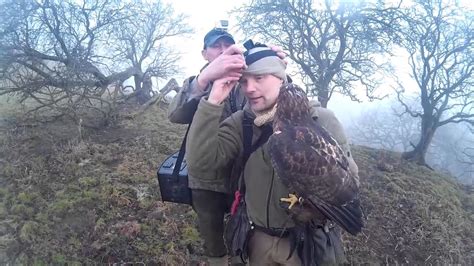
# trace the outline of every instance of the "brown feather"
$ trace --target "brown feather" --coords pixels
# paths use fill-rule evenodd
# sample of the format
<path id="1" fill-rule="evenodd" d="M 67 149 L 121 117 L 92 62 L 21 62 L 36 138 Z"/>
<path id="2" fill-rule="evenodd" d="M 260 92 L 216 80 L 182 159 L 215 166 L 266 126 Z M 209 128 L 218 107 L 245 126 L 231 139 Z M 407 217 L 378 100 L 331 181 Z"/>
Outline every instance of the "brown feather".
<path id="1" fill-rule="evenodd" d="M 311 117 L 309 102 L 303 90 L 294 84 L 287 84 L 282 87 L 277 102 L 277 108 L 273 125 L 275 133 L 269 139 L 268 146 L 273 165 L 279 177 L 288 188 L 290 192 L 294 192 L 300 197 L 310 200 L 313 204 L 318 205 L 315 209 L 322 210 L 326 216 L 337 216 L 335 217 L 326 217 L 336 222 L 347 223 L 345 227 L 356 227 L 356 229 L 345 228 L 346 230 L 359 231 L 362 224 L 361 215 L 355 214 L 354 216 L 338 209 L 355 200 L 358 193 L 358 180 L 349 170 L 349 163 L 342 150 L 330 133 Z"/>

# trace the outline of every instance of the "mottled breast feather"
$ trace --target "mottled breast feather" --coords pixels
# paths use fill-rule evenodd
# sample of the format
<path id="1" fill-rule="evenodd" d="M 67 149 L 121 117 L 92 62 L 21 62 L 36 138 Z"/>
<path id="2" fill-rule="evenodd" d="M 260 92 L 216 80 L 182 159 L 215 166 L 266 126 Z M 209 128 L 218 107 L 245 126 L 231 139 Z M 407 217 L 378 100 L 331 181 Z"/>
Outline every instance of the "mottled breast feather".
<path id="1" fill-rule="evenodd" d="M 314 211 L 337 223 L 348 232 L 354 234 L 360 232 L 363 225 L 362 216 L 358 199 L 358 178 L 349 171 L 349 163 L 343 151 L 331 134 L 315 120 L 311 116 L 309 101 L 304 91 L 294 84 L 286 84 L 281 88 L 277 103 L 277 109 L 273 124 L 274 132 L 267 143 L 273 166 L 282 182 L 288 187 L 289 191 L 309 202 Z M 284 198 L 288 195 L 280 195 Z"/>

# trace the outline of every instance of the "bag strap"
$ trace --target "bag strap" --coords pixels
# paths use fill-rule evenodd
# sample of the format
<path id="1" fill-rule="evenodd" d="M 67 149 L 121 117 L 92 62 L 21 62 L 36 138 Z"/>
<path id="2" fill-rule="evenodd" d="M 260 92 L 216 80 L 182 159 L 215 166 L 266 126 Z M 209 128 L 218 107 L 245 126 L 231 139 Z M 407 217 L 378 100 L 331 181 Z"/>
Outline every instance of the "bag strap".
<path id="1" fill-rule="evenodd" d="M 186 147 L 186 142 L 188 133 L 191 126 L 191 122 L 188 126 L 183 140 L 179 151 L 175 166 L 173 170 L 172 177 L 175 177 L 177 181 L 179 178 L 179 173 L 181 169 L 182 161 L 183 163 Z"/>
<path id="2" fill-rule="evenodd" d="M 237 176 L 240 177 L 245 167 L 247 161 L 251 153 L 252 140 L 253 132 L 253 120 L 245 111 L 244 113 L 244 117 L 242 122 L 243 130 L 243 155 L 242 164 L 239 172 Z M 239 190 L 240 194 L 244 194 L 245 192 L 245 183 L 244 178 L 240 178 L 240 185 Z"/>
<path id="3" fill-rule="evenodd" d="M 247 162 L 251 154 L 255 151 L 261 146 L 268 141 L 269 137 L 273 134 L 273 129 L 271 125 L 265 125 L 262 127 L 262 131 L 260 136 L 256 142 L 252 146 L 253 126 L 253 122 L 255 121 L 244 112 L 244 117 L 242 122 L 243 130 L 243 158 L 241 168 L 238 174 L 239 178 L 244 169 Z M 245 193 L 245 179 L 242 177 L 240 181 L 240 185 L 239 189 L 241 195 Z"/>
<path id="4" fill-rule="evenodd" d="M 243 154 L 242 163 L 236 175 L 239 180 L 239 188 L 235 191 L 234 200 L 231 207 L 231 213 L 233 216 L 236 212 L 240 203 L 244 198 L 246 188 L 245 183 L 245 178 L 242 173 L 249 158 L 251 154 L 267 141 L 273 132 L 272 126 L 266 125 L 262 128 L 262 132 L 259 138 L 254 145 L 252 145 L 253 127 L 253 120 L 248 114 L 244 112 L 244 117 L 242 121 L 243 135 Z"/>
<path id="5" fill-rule="evenodd" d="M 245 113 L 244 112 L 244 117 L 242 122 L 243 128 L 243 166 L 246 163 L 251 153 L 252 140 L 253 132 L 253 119 L 249 117 L 250 116 Z"/>
<path id="6" fill-rule="evenodd" d="M 232 114 L 233 113 L 234 113 L 238 111 L 237 106 L 236 100 L 237 102 L 236 95 L 236 90 L 234 86 L 231 91 L 229 97 L 230 105 Z"/>

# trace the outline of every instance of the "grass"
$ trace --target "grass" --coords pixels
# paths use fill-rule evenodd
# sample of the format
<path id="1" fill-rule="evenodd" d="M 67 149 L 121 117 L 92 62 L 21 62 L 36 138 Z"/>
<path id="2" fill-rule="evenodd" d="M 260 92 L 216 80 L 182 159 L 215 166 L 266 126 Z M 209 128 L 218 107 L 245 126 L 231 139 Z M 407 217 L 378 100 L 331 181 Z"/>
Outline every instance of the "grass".
<path id="1" fill-rule="evenodd" d="M 161 202 L 156 177 L 156 166 L 170 154 L 178 149 L 186 127 L 168 123 L 164 109 L 154 106 L 135 119 L 119 119 L 117 125 L 95 130 L 85 130 L 83 137 L 78 139 L 76 125 L 61 121 L 31 128 L 8 124 L 2 127 L 0 142 L 0 244 L 0 264 L 67 264 L 136 263 L 172 265 L 192 264 L 199 262 L 202 255 L 202 243 L 196 228 L 196 217 L 191 207 Z M 354 147 L 354 156 L 360 168 L 362 192 L 361 198 L 367 220 L 365 230 L 356 237 L 344 236 L 348 259 L 351 264 L 457 264 L 472 265 L 473 256 L 474 197 L 451 178 L 413 164 L 400 162 L 398 154 L 379 151 L 362 147 Z M 382 171 L 377 166 L 382 161 L 393 166 L 393 172 Z"/>
<path id="2" fill-rule="evenodd" d="M 348 237 L 348 245 L 351 262 L 355 264 L 367 262 L 368 257 L 375 262 L 393 264 L 397 263 L 416 264 L 461 264 L 470 265 L 473 260 L 474 235 L 470 230 L 474 225 L 473 214 L 474 210 L 463 205 L 461 201 L 474 199 L 473 195 L 465 193 L 452 177 L 442 175 L 427 168 L 418 165 L 400 161 L 398 153 L 384 154 L 383 158 L 393 165 L 395 170 L 391 172 L 380 171 L 375 167 L 379 152 L 368 148 L 359 147 L 355 152 L 354 156 L 361 170 L 362 200 L 367 218 L 367 226 L 359 237 Z"/>

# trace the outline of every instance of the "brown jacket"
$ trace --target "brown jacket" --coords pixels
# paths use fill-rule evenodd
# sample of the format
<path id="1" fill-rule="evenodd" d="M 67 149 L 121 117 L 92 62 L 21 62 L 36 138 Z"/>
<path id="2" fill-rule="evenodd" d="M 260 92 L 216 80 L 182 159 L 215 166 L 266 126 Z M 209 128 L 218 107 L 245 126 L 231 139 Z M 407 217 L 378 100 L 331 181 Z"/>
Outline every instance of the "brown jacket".
<path id="1" fill-rule="evenodd" d="M 231 165 L 240 161 L 243 154 L 243 141 L 242 120 L 245 112 L 254 117 L 253 113 L 247 107 L 242 111 L 238 111 L 220 123 L 220 114 L 224 107 L 211 104 L 205 99 L 201 99 L 188 135 L 187 150 L 189 151 L 186 156 L 189 170 L 201 177 L 206 177 L 206 173 L 214 172 L 210 179 L 218 177 L 222 178 L 226 176 L 222 172 L 227 172 Z M 247 205 L 247 212 L 251 221 L 260 226 L 271 228 L 290 227 L 294 224 L 280 205 L 280 197 L 288 197 L 288 190 L 279 179 L 272 166 L 265 144 L 250 155 L 242 174 L 245 179 L 246 189 L 245 198 Z M 333 136 L 341 146 L 347 155 L 351 171 L 357 175 L 358 169 L 352 157 L 345 133 L 340 123 L 330 110 L 320 107 L 316 107 L 313 101 L 313 117 L 318 120 Z M 257 140 L 261 133 L 261 128 L 254 125 L 253 130 L 253 143 Z"/>
<path id="2" fill-rule="evenodd" d="M 211 84 L 205 89 L 206 93 L 198 98 L 190 99 L 191 91 L 197 86 L 196 82 L 196 78 L 193 76 L 184 81 L 181 89 L 170 104 L 168 111 L 168 117 L 170 121 L 174 123 L 187 124 L 191 123 L 199 102 L 202 97 L 207 97 L 213 84 Z M 218 173 L 214 171 L 204 171 L 194 172 L 194 170 L 188 168 L 188 175 L 189 187 L 192 189 L 203 189 L 212 191 L 229 193 L 230 191 L 229 178 L 223 178 L 229 176 L 230 170 L 219 173 L 225 176 L 214 176 Z M 243 93 L 241 93 L 240 86 L 236 85 L 228 98 L 223 105 L 223 110 L 219 110 L 219 121 L 221 121 L 228 117 L 234 112 L 242 109 L 245 103 L 245 99 Z M 187 149 L 187 153 L 191 150 Z"/>

